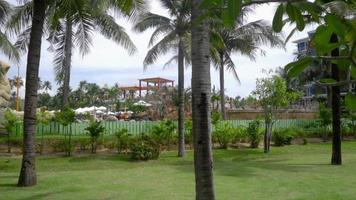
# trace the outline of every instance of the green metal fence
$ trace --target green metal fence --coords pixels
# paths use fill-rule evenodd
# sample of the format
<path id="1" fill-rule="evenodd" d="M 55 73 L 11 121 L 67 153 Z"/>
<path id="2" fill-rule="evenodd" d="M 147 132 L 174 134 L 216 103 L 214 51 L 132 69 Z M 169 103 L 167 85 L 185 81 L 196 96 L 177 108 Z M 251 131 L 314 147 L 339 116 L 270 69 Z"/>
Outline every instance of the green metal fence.
<path id="1" fill-rule="evenodd" d="M 159 123 L 159 121 L 112 121 L 114 122 L 107 121 L 103 121 L 102 124 L 105 128 L 104 135 L 113 135 L 118 130 L 124 128 L 128 129 L 129 132 L 136 135 L 149 132 L 153 126 Z M 88 125 L 88 123 L 74 123 L 67 127 L 65 127 L 56 122 L 52 122 L 47 125 L 40 125 L 42 124 L 36 126 L 36 134 L 41 135 L 59 135 L 64 134 L 66 128 L 68 128 L 72 135 L 85 135 L 86 133 L 85 129 Z M 304 127 L 308 125 L 316 122 L 316 120 L 300 119 L 286 119 L 282 120 L 276 120 L 274 127 L 278 128 L 293 127 Z M 253 120 L 228 120 L 234 126 L 246 126 Z M 16 127 L 16 135 L 23 135 L 23 123 L 18 123 Z"/>

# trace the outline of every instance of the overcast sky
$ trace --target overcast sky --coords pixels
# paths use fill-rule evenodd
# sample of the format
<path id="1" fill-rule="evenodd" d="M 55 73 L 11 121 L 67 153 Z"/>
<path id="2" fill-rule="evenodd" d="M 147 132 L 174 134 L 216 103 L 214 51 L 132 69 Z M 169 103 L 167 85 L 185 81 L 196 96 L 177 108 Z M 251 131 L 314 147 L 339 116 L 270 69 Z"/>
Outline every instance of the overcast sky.
<path id="1" fill-rule="evenodd" d="M 138 78 L 157 77 L 157 76 L 170 79 L 177 80 L 177 65 L 173 63 L 170 67 L 163 70 L 163 65 L 172 55 L 162 56 L 156 64 L 150 66 L 144 72 L 142 63 L 148 49 L 148 43 L 152 30 L 147 31 L 143 33 L 132 32 L 130 23 L 122 19 L 117 19 L 117 22 L 124 27 L 137 47 L 139 52 L 131 56 L 124 50 L 113 42 L 106 39 L 102 36 L 98 34 L 93 33 L 93 44 L 90 53 L 83 57 L 75 49 L 72 61 L 71 87 L 75 89 L 81 80 L 86 80 L 89 82 L 94 82 L 100 85 L 108 84 L 110 86 L 117 83 L 121 86 L 125 86 L 138 85 Z M 254 62 L 238 54 L 233 56 L 233 60 L 237 68 L 241 83 L 240 85 L 231 74 L 227 73 L 225 80 L 226 94 L 230 96 L 247 96 L 255 87 L 256 78 L 263 76 L 262 69 L 274 69 L 278 67 L 283 67 L 294 59 L 293 53 L 296 49 L 296 45 L 290 42 L 286 45 L 286 50 L 263 47 L 266 51 L 266 55 L 258 57 Z M 51 80 L 53 87 L 52 95 L 57 87 L 54 81 L 54 75 L 52 62 L 53 58 L 53 54 L 47 51 L 48 43 L 43 39 L 40 66 L 40 76 L 41 80 Z M 276 8 L 275 3 L 257 7 L 247 20 L 252 21 L 262 19 L 267 20 L 271 22 Z M 166 10 L 162 8 L 158 0 L 151 0 L 150 4 L 151 11 L 158 14 L 167 15 Z M 218 90 L 219 86 L 219 81 L 218 72 L 211 68 L 212 83 Z M 20 75 L 24 78 L 26 69 L 26 55 L 23 55 L 21 63 L 18 65 L 20 68 Z M 189 66 L 185 73 L 185 81 L 186 87 L 190 87 L 191 74 L 191 70 Z M 11 66 L 9 77 L 12 78 L 17 72 L 17 65 L 10 62 Z M 290 41 L 307 36 L 306 32 L 296 33 Z M 6 62 L 9 62 L 7 58 L 0 54 L 0 59 Z M 24 92 L 22 88 L 22 96 Z"/>

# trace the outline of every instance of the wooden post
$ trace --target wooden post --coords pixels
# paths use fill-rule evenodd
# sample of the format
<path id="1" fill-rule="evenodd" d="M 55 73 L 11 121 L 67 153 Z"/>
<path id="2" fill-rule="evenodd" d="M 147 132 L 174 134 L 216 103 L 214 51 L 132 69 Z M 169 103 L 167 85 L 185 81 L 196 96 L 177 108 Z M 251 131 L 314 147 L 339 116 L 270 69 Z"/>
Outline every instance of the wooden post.
<path id="1" fill-rule="evenodd" d="M 139 80 L 139 95 L 141 98 L 141 80 Z"/>

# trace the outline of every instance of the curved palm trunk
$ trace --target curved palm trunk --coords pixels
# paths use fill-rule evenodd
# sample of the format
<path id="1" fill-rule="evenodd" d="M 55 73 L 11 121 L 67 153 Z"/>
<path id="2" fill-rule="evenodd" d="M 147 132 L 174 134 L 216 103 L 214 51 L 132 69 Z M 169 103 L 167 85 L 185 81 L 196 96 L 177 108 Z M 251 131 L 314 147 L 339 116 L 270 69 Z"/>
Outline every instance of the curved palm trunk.
<path id="1" fill-rule="evenodd" d="M 68 106 L 69 100 L 70 79 L 71 66 L 72 46 L 72 23 L 70 19 L 67 19 L 66 22 L 66 27 L 65 38 L 66 36 L 65 43 L 65 49 L 64 72 L 63 92 L 63 106 Z"/>
<path id="2" fill-rule="evenodd" d="M 220 53 L 220 66 L 219 70 L 220 72 L 220 99 L 221 115 L 222 119 L 224 120 L 226 119 L 225 104 L 225 95 L 224 78 L 224 57 L 223 53 Z"/>
<path id="3" fill-rule="evenodd" d="M 194 148 L 194 160 L 196 188 L 196 200 L 214 200 L 215 196 L 213 182 L 213 164 L 212 153 L 211 130 L 211 87 L 209 49 L 209 33 L 207 20 L 200 21 L 203 13 L 199 6 L 202 0 L 192 0 L 192 60 L 192 104 Z"/>
<path id="4" fill-rule="evenodd" d="M 41 0 L 34 0 L 33 16 L 28 54 L 27 60 L 26 83 L 25 101 L 24 116 L 24 129 L 23 152 L 22 165 L 20 173 L 18 182 L 18 186 L 31 186 L 36 185 L 37 181 L 35 165 L 35 136 L 36 124 L 35 120 L 37 104 L 37 95 L 38 81 L 39 67 L 41 48 L 41 44 L 42 32 L 45 15 L 45 10 L 46 8 L 45 1 Z"/>
<path id="5" fill-rule="evenodd" d="M 178 144 L 179 145 L 178 150 L 178 156 L 182 158 L 185 154 L 184 127 L 184 63 L 183 46 L 183 42 L 180 38 L 179 42 L 178 57 L 178 99 L 179 103 L 178 108 L 178 135 L 179 139 Z"/>
<path id="6" fill-rule="evenodd" d="M 340 91 L 340 86 L 333 86 L 332 89 L 332 120 L 333 118 L 332 125 L 333 132 L 332 151 L 332 155 L 331 164 L 334 165 L 341 165 L 342 163 L 341 146 L 341 129 L 340 125 L 341 123 L 340 119 L 341 115 Z M 339 81 L 340 79 L 339 74 L 339 70 L 337 64 L 332 64 L 331 71 L 332 69 L 332 77 L 334 80 Z M 334 57 L 338 57 L 339 55 L 339 49 L 337 48 L 331 52 L 331 56 Z M 331 37 L 331 38 L 330 42 L 335 43 L 339 42 L 337 37 L 334 33 Z"/>

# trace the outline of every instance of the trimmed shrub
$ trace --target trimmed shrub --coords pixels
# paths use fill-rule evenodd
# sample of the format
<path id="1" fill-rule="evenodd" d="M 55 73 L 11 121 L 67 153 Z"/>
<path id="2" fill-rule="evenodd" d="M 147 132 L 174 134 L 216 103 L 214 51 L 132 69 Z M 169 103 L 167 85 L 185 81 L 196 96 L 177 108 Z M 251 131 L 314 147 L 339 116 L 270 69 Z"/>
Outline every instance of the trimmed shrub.
<path id="1" fill-rule="evenodd" d="M 127 150 L 129 147 L 130 143 L 130 139 L 131 135 L 129 134 L 127 129 L 125 128 L 121 128 L 123 129 L 119 129 L 115 134 L 115 135 L 117 139 L 117 149 L 118 153 L 120 153 L 124 150 Z"/>
<path id="2" fill-rule="evenodd" d="M 254 120 L 249 123 L 248 126 L 246 130 L 246 134 L 249 140 L 251 148 L 258 148 L 258 146 L 261 140 L 262 136 L 262 132 L 260 128 L 260 121 L 258 120 Z"/>
<path id="3" fill-rule="evenodd" d="M 292 139 L 294 138 L 295 132 L 290 128 L 284 128 L 282 129 L 276 129 L 273 131 L 273 135 L 272 139 L 274 143 L 275 146 L 278 146 L 291 145 Z"/>
<path id="4" fill-rule="evenodd" d="M 148 136 L 141 136 L 143 137 L 134 142 L 130 145 L 131 157 L 134 160 L 139 160 L 144 161 L 158 159 L 158 158 L 160 154 L 160 145 L 154 141 L 155 140 Z"/>
<path id="5" fill-rule="evenodd" d="M 215 141 L 219 142 L 220 148 L 226 149 L 227 148 L 229 143 L 234 139 L 234 129 L 231 124 L 231 123 L 224 121 L 226 122 L 218 122 L 215 126 L 213 133 L 214 142 Z"/>

